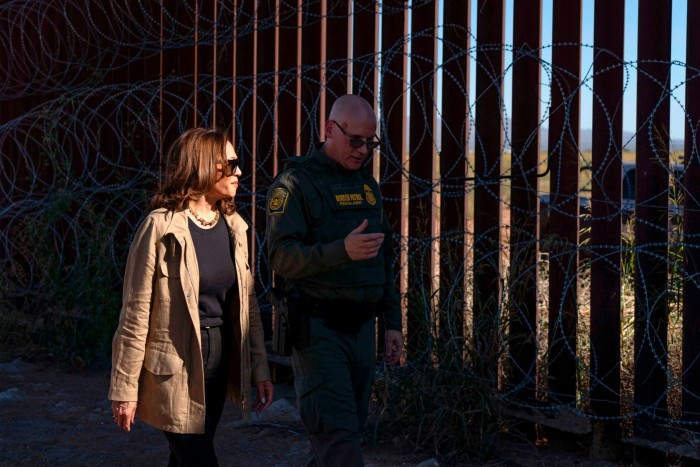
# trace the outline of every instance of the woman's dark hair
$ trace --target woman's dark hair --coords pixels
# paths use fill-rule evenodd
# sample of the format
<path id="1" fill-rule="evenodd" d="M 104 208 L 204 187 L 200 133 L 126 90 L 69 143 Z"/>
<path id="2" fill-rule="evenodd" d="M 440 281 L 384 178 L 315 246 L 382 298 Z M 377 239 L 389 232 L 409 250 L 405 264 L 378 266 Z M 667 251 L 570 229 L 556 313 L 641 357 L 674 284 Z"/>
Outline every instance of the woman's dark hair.
<path id="1" fill-rule="evenodd" d="M 225 131 L 214 129 L 194 128 L 186 131 L 172 144 L 167 153 L 165 175 L 158 189 L 150 201 L 150 209 L 165 208 L 172 211 L 180 211 L 186 209 L 188 198 L 196 199 L 209 192 L 220 177 L 217 171 L 217 164 L 223 163 L 226 159 L 226 146 L 230 141 Z M 225 214 L 232 214 L 235 210 L 235 204 L 233 199 L 218 201 L 218 209 Z"/>

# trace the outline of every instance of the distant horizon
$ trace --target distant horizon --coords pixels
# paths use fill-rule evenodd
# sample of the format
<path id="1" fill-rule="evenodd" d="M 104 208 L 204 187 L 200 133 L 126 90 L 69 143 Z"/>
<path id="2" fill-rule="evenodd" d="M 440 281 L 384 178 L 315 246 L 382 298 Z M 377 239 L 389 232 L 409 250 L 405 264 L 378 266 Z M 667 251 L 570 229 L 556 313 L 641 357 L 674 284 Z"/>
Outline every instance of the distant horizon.
<path id="1" fill-rule="evenodd" d="M 581 128 L 579 132 L 579 150 L 586 151 L 592 150 L 592 138 L 593 130 L 590 128 Z M 636 151 L 636 137 L 634 132 L 630 131 L 623 131 L 622 137 L 623 151 Z M 670 137 L 669 142 L 672 152 L 682 152 L 684 149 L 684 138 L 679 139 Z M 548 137 L 548 127 L 543 126 L 540 130 L 540 150 L 546 150 L 546 146 L 548 142 L 542 135 L 544 132 Z"/>
<path id="2" fill-rule="evenodd" d="M 593 130 L 590 128 L 581 128 L 579 131 L 579 138 L 578 142 L 579 150 L 584 151 L 588 151 L 592 150 L 592 138 Z M 634 132 L 630 131 L 623 131 L 622 137 L 623 151 L 636 151 L 636 137 Z M 669 145 L 672 152 L 684 152 L 684 138 L 677 138 L 669 137 Z M 548 143 L 548 127 L 540 126 L 539 151 L 546 151 Z M 475 148 L 475 139 L 473 133 L 474 127 L 472 124 L 468 144 L 471 151 Z M 436 145 L 441 150 L 441 125 L 438 123 L 438 127 L 436 133 Z M 504 145 L 506 145 L 509 138 L 508 133 L 504 137 Z M 504 151 L 510 151 L 510 146 L 504 146 Z M 509 120 L 506 128 L 512 128 Z M 410 133 L 406 133 L 407 140 Z M 438 115 L 438 122 L 440 122 L 440 118 Z M 409 114 L 406 118 L 410 118 Z"/>

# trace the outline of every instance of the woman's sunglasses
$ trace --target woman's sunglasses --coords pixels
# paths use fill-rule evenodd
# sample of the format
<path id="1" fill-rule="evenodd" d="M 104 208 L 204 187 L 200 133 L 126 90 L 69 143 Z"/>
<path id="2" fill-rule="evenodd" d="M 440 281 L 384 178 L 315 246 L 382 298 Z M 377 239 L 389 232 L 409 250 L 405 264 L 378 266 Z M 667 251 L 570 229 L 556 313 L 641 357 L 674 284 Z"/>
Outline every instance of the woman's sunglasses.
<path id="1" fill-rule="evenodd" d="M 221 161 L 223 175 L 227 177 L 232 176 L 241 165 L 241 159 L 228 159 L 222 163 Z"/>
<path id="2" fill-rule="evenodd" d="M 365 140 L 364 138 L 356 137 L 349 137 L 345 131 L 337 121 L 333 120 L 329 120 L 337 126 L 346 138 L 349 144 L 353 148 L 358 149 L 365 145 L 367 146 L 368 151 L 371 151 L 379 146 L 380 142 L 376 140 Z"/>

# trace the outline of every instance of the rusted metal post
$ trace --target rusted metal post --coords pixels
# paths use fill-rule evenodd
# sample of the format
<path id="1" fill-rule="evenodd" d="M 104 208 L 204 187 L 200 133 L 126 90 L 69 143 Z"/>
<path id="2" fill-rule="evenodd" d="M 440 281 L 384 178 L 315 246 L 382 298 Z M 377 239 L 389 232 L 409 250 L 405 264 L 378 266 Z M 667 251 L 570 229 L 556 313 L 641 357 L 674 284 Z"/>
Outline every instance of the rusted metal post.
<path id="1" fill-rule="evenodd" d="M 301 130 L 299 134 L 301 154 L 308 154 L 314 145 L 323 138 L 319 124 L 325 116 L 321 114 L 320 97 L 322 90 L 321 82 L 323 77 L 321 73 L 322 53 L 322 42 L 326 39 L 322 35 L 322 7 L 321 2 L 312 2 L 304 1 L 302 7 L 301 42 L 300 46 L 301 52 L 301 68 L 302 84 L 300 94 L 297 96 L 301 104 Z"/>
<path id="2" fill-rule="evenodd" d="M 684 230 L 684 249 L 686 274 L 691 280 L 684 281 L 683 310 L 683 348 L 682 352 L 683 370 L 683 420 L 694 423 L 690 428 L 696 431 L 700 430 L 698 423 L 700 419 L 700 363 L 697 358 L 700 353 L 700 341 L 697 337 L 700 330 L 700 314 L 697 307 L 700 302 L 700 262 L 700 198 L 700 162 L 699 148 L 700 144 L 700 81 L 697 77 L 700 73 L 700 2 L 688 2 L 686 54 L 686 88 L 685 105 L 686 117 L 684 161 L 686 165 L 686 170 L 683 188 L 685 205 L 683 226 Z"/>
<path id="3" fill-rule="evenodd" d="M 278 164 L 285 158 L 299 155 L 300 149 L 298 140 L 301 131 L 300 102 L 298 98 L 301 88 L 300 79 L 301 4 L 301 0 L 291 2 L 278 0 L 277 4 L 278 18 L 278 46 L 276 53 L 278 79 L 277 86 L 277 118 L 275 122 L 278 134 Z"/>
<path id="4" fill-rule="evenodd" d="M 333 103 L 339 96 L 348 93 L 348 78 L 350 62 L 348 29 L 351 18 L 348 14 L 348 2 L 329 2 L 324 5 L 328 9 L 324 12 L 322 23 L 325 37 L 320 41 L 324 56 L 321 61 L 322 67 L 322 84 L 324 91 L 321 95 L 322 99 L 320 111 L 319 127 L 321 131 Z"/>
<path id="5" fill-rule="evenodd" d="M 381 12 L 382 18 L 381 57 L 380 132 L 383 144 L 381 148 L 383 163 L 380 169 L 380 179 L 385 209 L 393 231 L 400 234 L 401 252 L 396 270 L 403 274 L 407 260 L 405 248 L 405 239 L 407 235 L 407 224 L 403 209 L 403 198 L 404 170 L 407 157 L 407 147 L 405 137 L 407 102 L 407 85 L 405 77 L 407 73 L 406 40 L 408 33 L 407 13 L 404 2 L 397 0 L 383 3 Z M 402 276 L 398 281 L 399 288 L 403 295 L 406 291 L 405 281 Z M 404 314 L 404 329 L 407 329 L 407 322 Z M 408 349 L 409 359 L 411 356 L 410 349 Z"/>
<path id="6" fill-rule="evenodd" d="M 377 54 L 381 39 L 378 35 L 378 5 L 376 0 L 353 0 L 353 28 L 355 32 L 352 36 L 353 42 L 353 55 L 351 65 L 352 82 L 350 91 L 361 96 L 374 105 L 378 100 L 379 92 L 378 86 Z"/>
<path id="7" fill-rule="evenodd" d="M 236 49 L 236 8 L 224 0 L 219 0 L 220 2 L 217 8 L 217 25 L 215 37 L 217 48 L 217 52 L 215 57 L 217 74 L 215 78 L 217 82 L 216 89 L 216 108 L 215 115 L 212 120 L 217 127 L 227 129 L 236 148 L 238 135 L 236 128 L 234 104 L 236 100 L 235 93 L 235 85 L 236 69 L 235 65 Z"/>
<path id="8" fill-rule="evenodd" d="M 264 250 L 263 245 L 256 243 L 257 238 L 264 242 L 256 232 L 265 232 L 266 220 L 265 214 L 267 190 L 272 180 L 275 169 L 276 139 L 275 90 L 276 64 L 274 51 L 277 47 L 276 34 L 276 11 L 275 4 L 271 2 L 257 2 L 255 14 L 256 32 L 255 49 L 262 52 L 257 54 L 254 90 L 256 94 L 255 109 L 255 132 L 249 136 L 253 157 L 247 171 L 251 171 L 251 185 L 252 197 L 251 222 L 255 229 L 250 229 L 253 236 L 250 240 L 252 258 L 260 257 L 263 264 L 267 263 L 264 254 L 257 255 Z M 253 271 L 256 276 L 256 286 L 261 290 L 272 282 L 271 269 L 256 263 Z"/>
<path id="9" fill-rule="evenodd" d="M 439 237 L 440 279 L 439 304 L 440 318 L 440 333 L 445 350 L 450 352 L 451 363 L 457 367 L 461 367 L 462 347 L 458 344 L 465 333 L 467 237 L 467 188 L 463 178 L 467 176 L 467 164 L 469 153 L 469 143 L 470 117 L 467 110 L 469 104 L 470 56 L 471 32 L 469 25 L 471 1 L 467 0 L 456 2 L 444 2 L 442 108 L 440 155 L 440 233 Z"/>
<path id="10" fill-rule="evenodd" d="M 179 24 L 186 31 L 164 28 L 162 42 L 164 48 L 161 52 L 163 92 L 162 107 L 162 122 L 161 133 L 162 146 L 165 152 L 175 139 L 186 129 L 196 125 L 194 102 L 194 97 L 196 93 L 194 80 L 186 82 L 177 78 L 184 77 L 193 77 L 196 71 L 195 62 L 195 46 L 176 48 L 171 46 L 178 38 L 176 34 L 191 34 L 194 38 L 195 24 L 193 15 L 194 9 L 194 2 L 179 2 L 162 7 L 168 11 L 167 18 L 171 18 Z"/>
<path id="11" fill-rule="evenodd" d="M 636 170 L 635 275 L 635 340 L 634 404 L 645 409 L 634 421 L 635 436 L 652 439 L 659 434 L 653 418 L 667 416 L 666 390 L 667 386 L 667 325 L 668 301 L 667 292 L 668 270 L 667 262 L 668 248 L 669 129 L 670 113 L 668 78 L 670 71 L 671 15 L 671 0 L 640 0 L 638 22 L 638 56 Z"/>
<path id="12" fill-rule="evenodd" d="M 495 388 L 497 384 L 499 315 L 501 300 L 501 192 L 500 188 L 501 162 L 503 151 L 503 75 L 504 53 L 502 46 L 504 37 L 505 0 L 478 0 L 477 24 L 476 81 L 475 149 L 475 171 L 476 183 L 474 195 L 474 305 L 473 317 L 474 339 L 477 363 L 484 377 L 491 379 Z"/>
<path id="13" fill-rule="evenodd" d="M 537 272 L 538 268 L 537 215 L 538 199 L 537 195 L 540 121 L 540 93 L 542 1 L 515 1 L 513 17 L 518 19 L 513 25 L 514 43 L 513 83 L 518 83 L 513 88 L 511 151 L 512 159 L 510 246 L 509 352 L 510 358 L 509 386 L 517 396 L 530 401 L 534 400 L 536 387 L 537 327 Z"/>
<path id="14" fill-rule="evenodd" d="M 562 0 L 553 3 L 552 97 L 552 108 L 549 119 L 548 154 L 551 169 L 550 178 L 551 205 L 550 232 L 553 242 L 550 250 L 549 273 L 549 330 L 548 393 L 551 402 L 573 404 L 576 398 L 577 343 L 578 253 L 579 206 L 578 201 L 579 152 L 578 145 L 580 96 L 579 92 L 581 59 L 580 47 L 581 35 L 581 0 Z"/>
<path id="15" fill-rule="evenodd" d="M 591 225 L 590 258 L 591 263 L 590 322 L 591 343 L 590 368 L 590 395 L 592 412 L 604 419 L 594 423 L 594 441 L 591 447 L 591 456 L 595 459 L 610 459 L 618 457 L 620 444 L 620 421 L 616 418 L 620 416 L 621 340 L 621 281 L 620 276 L 621 258 L 622 132 L 622 104 L 624 89 L 624 58 L 625 0 L 598 0 L 595 4 L 594 54 L 593 105 L 591 196 Z"/>
<path id="16" fill-rule="evenodd" d="M 217 2 L 196 0 L 196 55 L 197 59 L 195 79 L 196 85 L 196 125 L 204 127 L 212 127 L 216 123 L 213 119 L 216 113 L 216 101 L 215 94 L 218 69 L 215 58 L 217 45 L 216 29 L 217 25 L 216 16 L 218 7 Z"/>
<path id="17" fill-rule="evenodd" d="M 426 350 L 426 344 L 430 338 L 433 303 L 432 266 L 433 240 L 435 236 L 431 229 L 439 219 L 435 219 L 438 213 L 433 211 L 431 199 L 434 192 L 433 164 L 435 157 L 436 104 L 435 100 L 436 66 L 437 23 L 436 2 L 432 1 L 412 7 L 411 70 L 409 140 L 409 255 L 411 259 L 408 264 L 407 341 L 408 348 L 420 352 Z"/>
<path id="18" fill-rule="evenodd" d="M 235 74 L 236 100 L 233 105 L 237 132 L 237 137 L 234 143 L 238 157 L 247 162 L 250 168 L 248 173 L 244 173 L 241 182 L 241 187 L 252 187 L 252 182 L 255 170 L 255 144 L 257 132 L 257 128 L 255 115 L 257 102 L 257 93 L 255 82 L 257 68 L 258 52 L 256 45 L 257 34 L 255 28 L 255 2 L 245 1 L 239 1 L 236 10 L 235 24 L 236 28 L 236 38 L 235 43 L 236 53 Z M 239 190 L 236 196 L 237 209 L 248 221 L 252 223 L 254 207 L 252 191 L 244 190 Z M 255 240 L 251 238 L 251 245 Z"/>

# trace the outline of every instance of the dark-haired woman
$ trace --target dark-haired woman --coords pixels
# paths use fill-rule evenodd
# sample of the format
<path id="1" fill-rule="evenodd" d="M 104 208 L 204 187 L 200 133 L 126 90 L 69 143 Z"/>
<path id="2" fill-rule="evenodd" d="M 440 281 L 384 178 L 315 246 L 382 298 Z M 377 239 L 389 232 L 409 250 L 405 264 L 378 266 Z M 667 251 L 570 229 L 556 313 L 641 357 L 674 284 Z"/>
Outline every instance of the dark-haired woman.
<path id="1" fill-rule="evenodd" d="M 224 131 L 196 128 L 183 133 L 169 149 L 164 182 L 151 200 L 151 211 L 139 227 L 129 251 L 124 279 L 122 308 L 112 347 L 112 373 L 108 398 L 112 401 L 113 417 L 118 426 L 128 432 L 136 417 L 164 432 L 170 447 L 169 466 L 218 466 L 213 439 L 227 397 L 241 406 L 244 418 L 252 411 L 261 412 L 272 403 L 273 391 L 266 355 L 261 319 L 248 262 L 247 223 L 236 213 L 234 200 L 241 171 L 233 146 Z M 257 387 L 257 397 L 253 403 L 252 385 Z"/>

